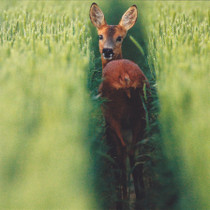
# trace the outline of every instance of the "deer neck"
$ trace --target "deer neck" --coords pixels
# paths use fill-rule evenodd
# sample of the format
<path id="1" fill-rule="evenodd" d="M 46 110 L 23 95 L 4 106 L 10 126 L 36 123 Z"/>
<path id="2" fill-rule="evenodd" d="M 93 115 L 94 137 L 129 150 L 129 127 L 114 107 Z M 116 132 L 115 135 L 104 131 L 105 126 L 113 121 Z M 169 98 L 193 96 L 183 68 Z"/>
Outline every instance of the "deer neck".
<path id="1" fill-rule="evenodd" d="M 108 63 L 113 60 L 123 59 L 121 58 L 123 58 L 122 53 L 121 51 L 118 55 L 111 60 L 104 59 L 103 55 L 101 55 L 102 65 L 102 69 L 104 69 L 107 64 Z"/>

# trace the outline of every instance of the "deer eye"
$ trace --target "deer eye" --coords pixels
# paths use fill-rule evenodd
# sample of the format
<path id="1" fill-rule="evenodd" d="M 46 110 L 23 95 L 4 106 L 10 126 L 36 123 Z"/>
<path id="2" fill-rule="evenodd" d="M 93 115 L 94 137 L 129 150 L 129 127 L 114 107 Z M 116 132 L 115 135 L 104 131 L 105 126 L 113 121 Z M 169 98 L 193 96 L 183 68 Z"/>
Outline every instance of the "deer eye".
<path id="1" fill-rule="evenodd" d="M 102 40 L 103 39 L 103 35 L 99 35 L 99 40 Z"/>
<path id="2" fill-rule="evenodd" d="M 116 40 L 117 42 L 121 42 L 122 41 L 122 37 L 120 36 L 118 36 Z"/>

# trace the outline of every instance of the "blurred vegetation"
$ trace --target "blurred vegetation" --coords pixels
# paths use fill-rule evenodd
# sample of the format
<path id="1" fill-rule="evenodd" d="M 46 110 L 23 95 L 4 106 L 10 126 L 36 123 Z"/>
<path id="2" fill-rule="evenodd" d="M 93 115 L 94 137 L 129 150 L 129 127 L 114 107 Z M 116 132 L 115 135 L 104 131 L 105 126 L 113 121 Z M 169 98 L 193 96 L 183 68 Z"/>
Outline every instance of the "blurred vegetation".
<path id="1" fill-rule="evenodd" d="M 150 68 L 157 76 L 157 86 L 160 105 L 160 119 L 161 136 L 160 141 L 167 165 L 162 165 L 162 169 L 168 167 L 170 170 L 162 176 L 162 186 L 166 186 L 171 183 L 171 190 L 169 186 L 160 190 L 160 198 L 161 208 L 186 209 L 210 209 L 210 203 L 208 198 L 209 184 L 208 178 L 210 174 L 208 163 L 210 162 L 209 155 L 209 133 L 208 128 L 209 108 L 209 54 L 210 50 L 209 33 L 210 2 L 157 2 L 152 6 L 148 4 L 145 8 L 144 14 L 147 26 L 148 38 L 148 60 Z"/>
<path id="2" fill-rule="evenodd" d="M 94 177 L 93 172 L 93 161 L 90 153 L 89 128 L 89 122 L 91 107 L 91 103 L 87 86 L 87 77 L 89 70 L 89 63 L 92 58 L 91 47 L 91 36 L 88 17 L 89 3 L 84 3 L 78 7 L 78 2 L 48 2 L 17 1 L 12 2 L 1 2 L 0 25 L 0 139 L 0 209 L 98 209 L 93 186 Z"/>
<path id="3" fill-rule="evenodd" d="M 1 149 L 0 156 L 0 209 L 107 209 L 112 207 L 115 200 L 113 172 L 110 166 L 112 160 L 107 154 L 107 148 L 103 141 L 104 123 L 100 108 L 101 101 L 95 99 L 101 78 L 101 62 L 98 50 L 98 42 L 96 30 L 89 21 L 89 9 L 92 1 L 37 1 L 1 1 L 0 6 L 0 142 Z M 147 188 L 147 196 L 141 207 L 148 209 L 210 209 L 208 198 L 209 180 L 209 148 L 208 137 L 209 99 L 208 95 L 209 73 L 209 27 L 210 19 L 209 2 L 128 2 L 127 1 L 96 1 L 103 11 L 108 24 L 118 24 L 123 13 L 133 4 L 137 4 L 139 12 L 138 22 L 129 32 L 123 44 L 123 56 L 137 63 L 149 79 L 152 89 L 152 101 L 149 108 L 150 122 L 147 132 L 150 141 L 146 143 L 141 151 L 145 158 L 145 181 Z"/>

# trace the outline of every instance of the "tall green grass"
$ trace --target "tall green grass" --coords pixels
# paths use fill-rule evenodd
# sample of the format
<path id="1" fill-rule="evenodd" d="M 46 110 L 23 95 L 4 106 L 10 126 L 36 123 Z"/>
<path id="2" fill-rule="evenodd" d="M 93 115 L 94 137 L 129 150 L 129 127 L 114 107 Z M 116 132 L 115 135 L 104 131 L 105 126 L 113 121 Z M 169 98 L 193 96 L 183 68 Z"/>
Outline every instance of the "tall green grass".
<path id="1" fill-rule="evenodd" d="M 88 15 L 89 4 L 77 2 L 48 2 L 15 1 L 11 2 L 1 2 L 0 25 L 0 143 L 1 150 L 0 155 L 0 209 L 98 209 L 93 186 L 93 170 L 90 152 L 89 129 L 89 121 L 91 106 L 87 85 L 87 75 L 89 71 L 90 60 L 93 60 L 90 46 L 91 40 Z"/>
<path id="2" fill-rule="evenodd" d="M 209 156 L 209 134 L 208 123 L 210 114 L 209 109 L 209 51 L 210 47 L 209 36 L 210 4 L 207 2 L 163 2 L 158 2 L 153 6 L 146 4 L 147 9 L 145 13 L 149 41 L 148 44 L 149 53 L 148 60 L 151 70 L 155 71 L 157 78 L 157 83 L 160 106 L 160 121 L 162 149 L 168 159 L 168 163 L 175 178 L 177 191 L 172 199 L 165 202 L 163 195 L 162 198 L 166 206 L 177 209 L 210 209 L 210 203 L 208 198 L 209 194 L 209 182 L 208 177 L 210 173 L 208 165 L 210 161 Z"/>
<path id="3" fill-rule="evenodd" d="M 101 78 L 101 64 L 96 31 L 89 21 L 89 8 L 92 2 L 27 1 L 21 2 L 16 0 L 7 2 L 3 0 L 0 4 L 0 155 L 0 209 L 98 209 L 102 206 L 105 210 L 112 207 L 116 197 L 114 189 L 113 171 L 108 164 L 112 161 L 106 153 L 107 149 L 103 141 L 103 133 L 104 123 L 100 108 L 101 101 L 94 100 Z M 154 119 L 148 130 L 150 142 L 145 145 L 146 149 L 143 154 L 149 157 L 145 162 L 145 168 L 144 179 L 147 184 L 147 197 L 142 206 L 146 208 L 175 209 L 208 209 L 209 167 L 208 119 L 209 115 L 208 105 L 209 101 L 208 93 L 209 75 L 209 27 L 210 15 L 208 2 L 136 2 L 114 1 L 105 2 L 96 1 L 102 9 L 109 24 L 118 24 L 121 17 L 128 7 L 136 3 L 139 10 L 139 17 L 137 23 L 128 33 L 123 45 L 123 56 L 136 62 L 151 81 L 153 92 L 153 99 L 150 114 L 156 116 L 160 106 L 159 120 Z M 158 92 L 159 101 L 157 97 L 156 87 Z"/>

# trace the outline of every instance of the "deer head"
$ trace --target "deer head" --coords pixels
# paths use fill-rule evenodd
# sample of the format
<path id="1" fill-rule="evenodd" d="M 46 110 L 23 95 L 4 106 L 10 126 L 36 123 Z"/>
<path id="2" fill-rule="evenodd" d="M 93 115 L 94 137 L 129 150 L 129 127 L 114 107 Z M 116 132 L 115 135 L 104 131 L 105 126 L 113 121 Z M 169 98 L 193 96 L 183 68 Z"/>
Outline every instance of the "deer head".
<path id="1" fill-rule="evenodd" d="M 90 17 L 91 21 L 96 28 L 97 28 L 99 39 L 99 48 L 101 56 L 102 62 L 102 67 L 104 68 L 107 63 L 112 60 L 121 59 L 122 57 L 122 48 L 121 50 L 123 40 L 126 36 L 128 30 L 133 27 L 137 19 L 138 14 L 136 5 L 131 6 L 124 14 L 121 19 L 118 25 L 108 25 L 105 19 L 104 15 L 102 11 L 96 3 L 93 3 L 90 8 Z"/>

